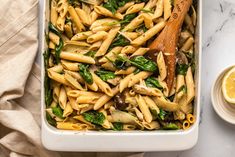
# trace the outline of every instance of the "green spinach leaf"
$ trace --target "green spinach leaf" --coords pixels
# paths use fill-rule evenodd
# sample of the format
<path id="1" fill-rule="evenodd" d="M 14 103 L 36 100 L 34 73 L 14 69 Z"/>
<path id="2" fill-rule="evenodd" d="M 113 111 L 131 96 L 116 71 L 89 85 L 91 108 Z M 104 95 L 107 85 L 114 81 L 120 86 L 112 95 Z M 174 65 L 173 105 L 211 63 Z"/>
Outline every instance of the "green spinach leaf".
<path id="1" fill-rule="evenodd" d="M 179 75 L 184 75 L 185 76 L 187 71 L 189 67 L 189 65 L 187 64 L 177 64 L 176 69 L 176 73 Z"/>
<path id="2" fill-rule="evenodd" d="M 128 2 L 132 0 L 108 0 L 108 1 L 104 3 L 103 7 L 104 7 L 110 11 L 114 14 L 115 14 L 118 8 L 123 6 Z"/>
<path id="3" fill-rule="evenodd" d="M 81 64 L 79 66 L 79 73 L 82 77 L 88 84 L 92 84 L 93 83 L 93 79 L 92 75 L 89 70 L 88 67 L 89 69 L 89 65 Z"/>
<path id="4" fill-rule="evenodd" d="M 158 114 L 158 118 L 161 120 L 165 120 L 165 118 L 167 114 L 167 112 L 162 109 L 160 109 L 160 113 Z"/>
<path id="5" fill-rule="evenodd" d="M 45 74 L 44 83 L 45 99 L 45 103 L 48 108 L 51 104 L 53 100 L 52 93 L 53 91 L 51 85 L 51 80 L 48 76 L 46 68 L 47 69 L 48 69 L 48 65 L 50 53 L 49 50 L 48 50 L 44 52 L 43 57 L 44 55 L 44 60 Z"/>
<path id="6" fill-rule="evenodd" d="M 94 58 L 94 57 L 96 53 L 96 51 L 89 51 L 83 55 L 89 56 L 93 58 Z"/>
<path id="7" fill-rule="evenodd" d="M 143 9 L 140 10 L 146 13 L 153 13 L 151 14 L 155 13 L 151 10 Z"/>
<path id="8" fill-rule="evenodd" d="M 112 48 L 118 46 L 125 46 L 130 44 L 130 41 L 120 34 L 118 35 L 116 35 L 118 36 L 114 38 L 116 39 L 114 39 L 112 45 L 111 43 L 110 48 Z"/>
<path id="9" fill-rule="evenodd" d="M 46 118 L 49 124 L 53 126 L 56 126 L 56 122 L 55 119 L 54 119 L 49 115 L 50 114 L 46 112 Z"/>
<path id="10" fill-rule="evenodd" d="M 158 70 L 156 63 L 150 60 L 149 60 L 142 56 L 136 56 L 130 59 L 130 63 L 135 66 L 142 70 L 146 71 L 155 72 Z"/>
<path id="11" fill-rule="evenodd" d="M 165 124 L 163 127 L 164 130 L 177 130 L 180 128 L 174 123 L 170 122 L 170 123 Z"/>
<path id="12" fill-rule="evenodd" d="M 62 119 L 64 119 L 63 115 L 63 111 L 59 105 L 55 106 L 57 107 L 52 107 L 52 110 L 53 114 L 54 114 L 58 117 Z"/>
<path id="13" fill-rule="evenodd" d="M 178 93 L 180 93 L 182 90 L 185 94 L 187 92 L 187 88 L 186 85 L 182 85 L 184 86 L 181 86 L 177 92 Z"/>
<path id="14" fill-rule="evenodd" d="M 99 70 L 94 72 L 104 81 L 107 81 L 109 79 L 114 79 L 116 77 L 114 73 L 114 72 L 102 70 Z"/>
<path id="15" fill-rule="evenodd" d="M 145 81 L 145 82 L 148 87 L 153 87 L 161 89 L 163 89 L 163 88 L 158 81 L 158 80 L 153 77 L 148 77 Z"/>
<path id="16" fill-rule="evenodd" d="M 123 123 L 119 122 L 114 122 L 113 125 L 113 130 L 118 131 L 124 130 L 123 129 Z"/>
<path id="17" fill-rule="evenodd" d="M 138 14 L 137 13 L 133 13 L 131 14 L 125 15 L 123 20 L 119 22 L 122 24 L 126 24 L 131 22 Z"/>
<path id="18" fill-rule="evenodd" d="M 64 46 L 63 39 L 62 39 L 60 31 L 50 22 L 49 23 L 49 31 L 53 32 L 54 33 L 60 37 L 59 45 L 56 45 L 55 51 L 55 55 L 56 63 L 58 64 L 60 61 L 60 54 L 63 47 Z"/>
<path id="19" fill-rule="evenodd" d="M 105 117 L 103 113 L 97 111 L 91 110 L 93 111 L 89 111 L 82 114 L 82 115 L 86 121 L 90 122 L 97 125 L 102 125 L 105 119 Z"/>

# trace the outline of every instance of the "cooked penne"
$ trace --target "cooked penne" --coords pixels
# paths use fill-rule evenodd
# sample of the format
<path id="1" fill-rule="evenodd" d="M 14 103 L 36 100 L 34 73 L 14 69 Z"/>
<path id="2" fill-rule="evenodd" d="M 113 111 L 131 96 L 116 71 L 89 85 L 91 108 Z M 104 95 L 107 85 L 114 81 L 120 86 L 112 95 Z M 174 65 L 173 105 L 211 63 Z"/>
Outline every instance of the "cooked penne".
<path id="1" fill-rule="evenodd" d="M 140 4 L 135 4 L 129 7 L 126 12 L 126 16 L 128 14 L 136 13 L 140 11 L 142 10 L 140 9 L 144 9 L 143 8 L 145 4 L 146 3 L 138 3 Z"/>
<path id="2" fill-rule="evenodd" d="M 111 43 L 117 34 L 120 28 L 119 27 L 111 29 L 108 33 L 109 34 L 107 38 L 104 40 L 99 49 L 95 55 L 96 57 L 104 55 L 107 51 Z"/>
<path id="3" fill-rule="evenodd" d="M 147 13 L 142 13 L 141 15 L 143 16 L 145 27 L 149 29 L 153 27 L 152 15 L 151 15 Z"/>
<path id="4" fill-rule="evenodd" d="M 186 51 L 185 52 L 190 49 L 191 46 L 193 45 L 194 41 L 193 37 L 189 37 L 183 45 L 180 50 L 182 51 Z"/>
<path id="5" fill-rule="evenodd" d="M 75 10 L 78 16 L 81 20 L 81 21 L 84 25 L 88 26 L 91 24 L 90 20 L 91 22 L 90 17 L 84 10 L 83 10 L 79 8 L 75 8 Z"/>
<path id="6" fill-rule="evenodd" d="M 154 101 L 158 106 L 160 108 L 164 109 L 164 110 L 172 112 L 175 111 L 179 110 L 179 104 L 171 102 L 167 100 L 163 97 L 152 97 Z"/>
<path id="7" fill-rule="evenodd" d="M 60 56 L 63 60 L 64 59 L 72 61 L 83 62 L 81 63 L 95 64 L 95 60 L 91 57 L 76 53 L 65 52 L 61 52 Z"/>
<path id="8" fill-rule="evenodd" d="M 76 89 L 85 90 L 83 88 L 78 81 L 67 72 L 65 72 L 64 78 Z"/>
<path id="9" fill-rule="evenodd" d="M 144 118 L 146 121 L 146 122 L 150 123 L 152 120 L 152 116 L 149 109 L 142 96 L 141 95 L 137 95 L 136 98 L 136 100 L 141 111 L 144 116 Z"/>
<path id="10" fill-rule="evenodd" d="M 150 10 L 156 5 L 157 1 L 158 0 L 149 0 L 147 4 L 145 5 L 144 9 L 146 10 Z"/>
<path id="11" fill-rule="evenodd" d="M 116 55 L 117 55 L 122 52 L 120 51 L 124 48 L 120 47 L 114 47 L 113 49 L 108 52 L 105 56 L 100 59 L 99 58 L 99 62 L 102 62 L 100 63 L 104 62 L 108 62 L 110 60 L 115 60 L 116 59 Z"/>
<path id="12" fill-rule="evenodd" d="M 125 70 L 119 70 L 114 73 L 117 75 L 128 75 L 132 73 L 136 70 L 136 67 L 130 66 L 132 67 L 130 67 Z"/>
<path id="13" fill-rule="evenodd" d="M 73 109 L 70 104 L 69 101 L 66 105 L 66 106 L 63 113 L 63 117 L 68 117 L 71 113 L 72 115 Z"/>
<path id="14" fill-rule="evenodd" d="M 95 104 L 94 106 L 94 110 L 96 110 L 100 108 L 112 98 L 112 96 L 110 96 L 103 94 L 105 95 L 101 96 Z M 112 95 L 116 95 L 117 94 L 119 90 L 118 86 L 116 86 L 116 87 L 112 89 Z"/>
<path id="15" fill-rule="evenodd" d="M 89 36 L 93 34 L 92 31 L 88 31 L 86 32 L 81 32 L 74 35 L 71 39 L 72 41 L 75 40 L 84 40 L 88 38 Z"/>
<path id="16" fill-rule="evenodd" d="M 136 47 L 128 45 L 128 46 L 123 47 L 122 51 L 120 52 L 123 54 L 131 54 L 135 52 L 136 51 Z"/>
<path id="17" fill-rule="evenodd" d="M 193 99 L 195 96 L 195 91 L 194 86 L 195 88 L 194 81 L 192 73 L 191 67 L 189 67 L 186 74 L 185 78 L 187 90 L 187 100 L 189 104 Z"/>
<path id="18" fill-rule="evenodd" d="M 164 57 L 162 52 L 160 52 L 157 57 L 157 64 L 159 69 L 160 77 L 161 82 L 162 81 L 166 78 L 167 74 L 167 71 L 165 63 Z"/>
<path id="19" fill-rule="evenodd" d="M 160 22 L 146 32 L 131 42 L 133 45 L 141 45 L 143 44 L 149 39 L 155 35 L 163 29 L 165 25 L 165 22 L 163 21 L 161 22 Z"/>
<path id="20" fill-rule="evenodd" d="M 48 77 L 51 78 L 51 79 L 56 81 L 62 84 L 70 86 L 69 82 L 64 78 L 64 75 L 57 73 L 53 71 L 48 71 Z"/>
<path id="21" fill-rule="evenodd" d="M 125 12 L 128 8 L 135 4 L 134 2 L 129 2 L 127 3 L 123 6 L 119 8 L 118 8 L 117 12 L 121 13 Z"/>
<path id="22" fill-rule="evenodd" d="M 91 72 L 92 76 L 94 80 L 94 81 L 101 90 L 102 91 L 109 96 L 113 96 L 113 94 L 112 90 L 108 84 L 101 79 L 100 80 L 100 76 L 99 78 L 95 73 Z"/>
<path id="23" fill-rule="evenodd" d="M 165 21 L 170 17 L 171 13 L 171 8 L 172 8 L 171 4 L 171 0 L 164 0 L 164 19 Z"/>
<path id="24" fill-rule="evenodd" d="M 117 12 L 118 13 L 113 14 L 112 12 L 105 8 L 101 6 L 95 6 L 94 9 L 97 13 L 104 16 L 111 17 L 119 19 L 123 19 L 123 15 Z"/>
<path id="25" fill-rule="evenodd" d="M 78 71 L 79 69 L 79 63 L 71 62 L 69 62 L 65 60 L 61 60 L 61 65 L 62 65 L 64 69 L 72 71 Z"/>
<path id="26" fill-rule="evenodd" d="M 49 32 L 49 38 L 54 44 L 59 45 L 60 39 L 60 37 L 55 34 L 51 32 Z"/>
<path id="27" fill-rule="evenodd" d="M 138 16 L 131 21 L 128 25 L 124 27 L 125 28 L 121 30 L 124 32 L 127 32 L 125 31 L 130 32 L 131 32 L 135 29 L 143 22 L 144 18 L 143 19 L 142 15 L 140 15 Z"/>
<path id="28" fill-rule="evenodd" d="M 143 56 L 147 51 L 148 53 L 149 48 L 141 48 L 143 47 L 139 48 L 131 55 L 131 57 L 140 55 Z"/>
<path id="29" fill-rule="evenodd" d="M 62 86 L 60 90 L 59 97 L 59 104 L 62 109 L 65 109 L 67 104 L 67 95 L 64 87 Z"/>
<path id="30" fill-rule="evenodd" d="M 64 31 L 65 19 L 65 17 L 63 17 L 59 16 L 56 23 L 57 28 L 61 31 Z"/>
<path id="31" fill-rule="evenodd" d="M 133 73 L 130 74 L 125 77 L 125 78 L 120 81 L 120 86 L 119 84 L 120 88 L 119 86 L 120 93 L 126 88 L 127 88 L 129 83 L 131 79 L 134 75 Z"/>
<path id="32" fill-rule="evenodd" d="M 156 4 L 156 8 L 153 16 L 154 19 L 161 17 L 163 14 L 163 6 L 164 2 L 163 4 L 164 0 L 158 0 Z"/>
<path id="33" fill-rule="evenodd" d="M 99 31 L 101 32 L 98 32 L 88 37 L 87 40 L 88 43 L 93 43 L 100 40 L 103 40 L 107 37 L 108 33 L 104 31 Z"/>
<path id="34" fill-rule="evenodd" d="M 143 71 L 136 74 L 137 75 L 132 76 L 128 84 L 128 87 L 131 87 L 139 82 L 141 81 L 139 80 L 144 80 L 145 79 L 152 74 L 149 72 Z"/>
<path id="35" fill-rule="evenodd" d="M 98 42 L 94 42 L 89 48 L 89 50 L 94 51 L 98 50 L 101 45 L 102 45 L 102 41 L 96 41 Z"/>
<path id="36" fill-rule="evenodd" d="M 75 24 L 79 32 L 83 31 L 84 29 L 85 31 L 85 28 L 78 16 L 75 10 L 72 6 L 69 6 L 68 9 L 68 11 L 70 15 L 72 20 Z"/>
<path id="37" fill-rule="evenodd" d="M 52 0 L 51 3 L 51 9 L 50 16 L 51 22 L 55 27 L 58 18 L 58 14 L 56 8 L 57 8 L 57 4 L 56 0 Z"/>

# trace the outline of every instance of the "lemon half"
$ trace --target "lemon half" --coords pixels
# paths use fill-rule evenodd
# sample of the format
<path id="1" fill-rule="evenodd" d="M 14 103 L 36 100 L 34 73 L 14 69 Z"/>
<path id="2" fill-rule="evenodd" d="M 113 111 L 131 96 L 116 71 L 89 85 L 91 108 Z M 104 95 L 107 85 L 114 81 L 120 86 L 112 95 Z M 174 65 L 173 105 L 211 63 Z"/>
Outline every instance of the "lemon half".
<path id="1" fill-rule="evenodd" d="M 235 104 L 235 67 L 234 67 L 228 71 L 225 75 L 222 82 L 222 90 L 224 97 L 227 102 Z"/>

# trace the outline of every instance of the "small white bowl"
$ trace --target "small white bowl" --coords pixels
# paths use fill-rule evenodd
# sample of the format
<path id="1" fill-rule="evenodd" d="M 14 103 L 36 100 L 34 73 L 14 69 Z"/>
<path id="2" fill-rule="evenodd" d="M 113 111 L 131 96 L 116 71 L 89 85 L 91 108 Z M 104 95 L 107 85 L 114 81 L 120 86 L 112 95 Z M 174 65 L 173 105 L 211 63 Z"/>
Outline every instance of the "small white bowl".
<path id="1" fill-rule="evenodd" d="M 220 73 L 214 83 L 211 90 L 211 99 L 213 107 L 216 112 L 221 118 L 229 123 L 234 124 L 235 126 L 235 104 L 231 104 L 227 102 L 224 98 L 222 91 L 222 81 L 224 76 L 230 69 L 234 67 L 234 65 L 227 68 Z"/>

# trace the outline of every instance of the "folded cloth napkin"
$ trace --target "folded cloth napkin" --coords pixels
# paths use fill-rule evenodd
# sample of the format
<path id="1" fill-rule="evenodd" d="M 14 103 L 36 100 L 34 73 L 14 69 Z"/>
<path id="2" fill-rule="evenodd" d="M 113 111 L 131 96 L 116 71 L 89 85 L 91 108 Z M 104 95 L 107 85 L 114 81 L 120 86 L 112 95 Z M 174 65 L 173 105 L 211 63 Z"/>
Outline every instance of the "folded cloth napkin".
<path id="1" fill-rule="evenodd" d="M 38 44 L 38 12 L 37 14 L 38 6 L 38 0 L 19 0 L 15 1 L 9 0 L 5 0 L 1 1 L 0 10 L 1 15 L 0 20 L 0 84 L 0 157 L 22 157 L 26 156 L 45 157 L 71 157 L 76 156 L 89 157 L 94 156 L 101 157 L 106 157 L 110 156 L 115 157 L 130 155 L 132 153 L 72 153 L 54 152 L 46 150 L 41 144 L 40 133 L 40 68 L 33 63 L 37 52 Z M 139 154 L 130 157 L 142 157 L 144 154 Z"/>

